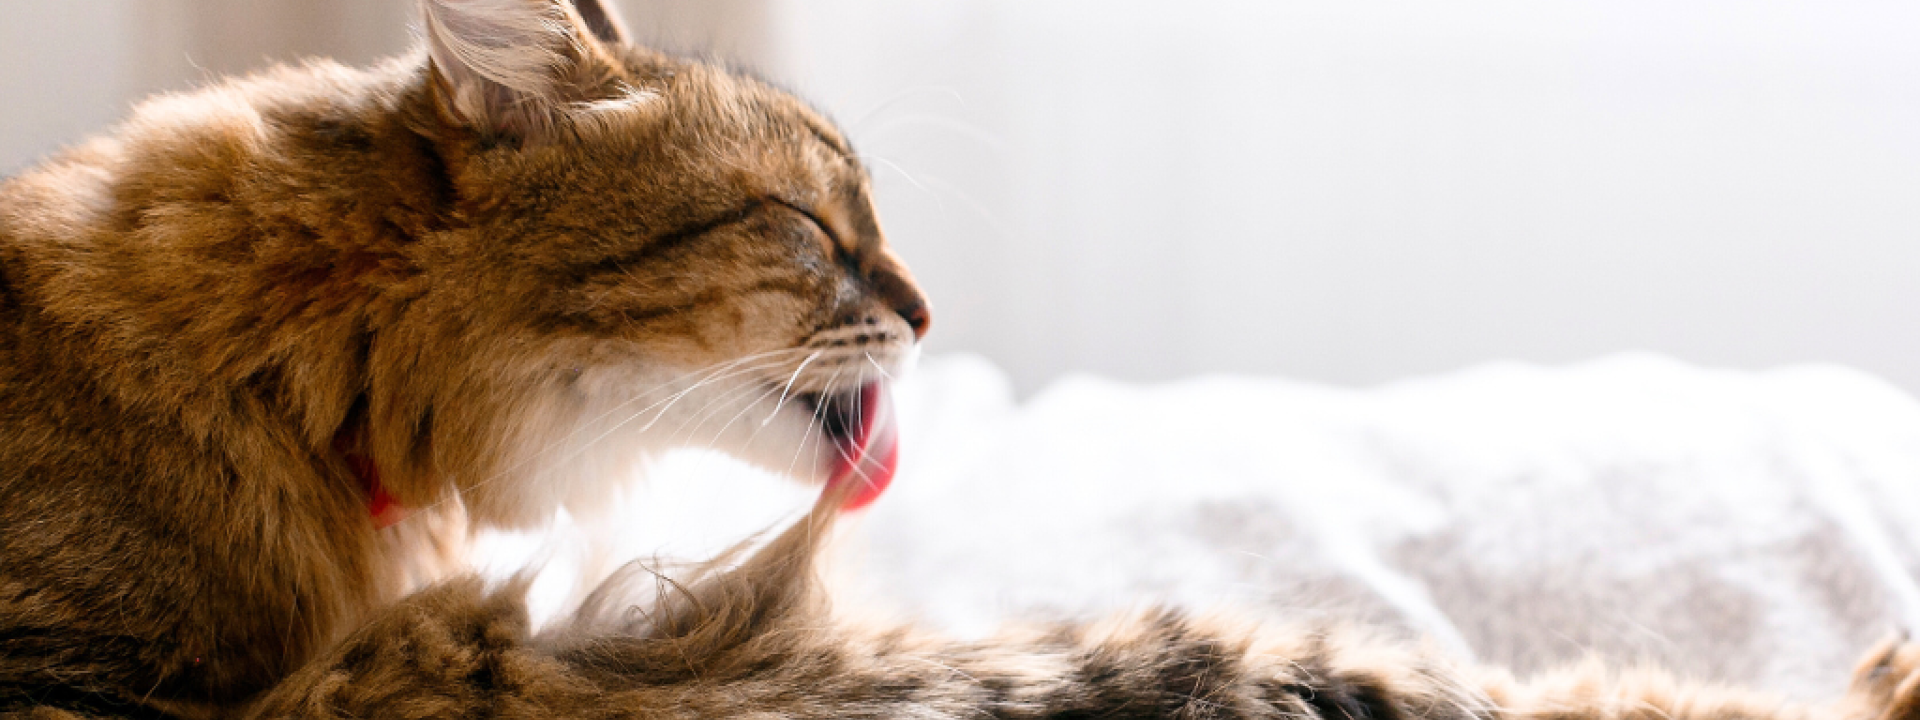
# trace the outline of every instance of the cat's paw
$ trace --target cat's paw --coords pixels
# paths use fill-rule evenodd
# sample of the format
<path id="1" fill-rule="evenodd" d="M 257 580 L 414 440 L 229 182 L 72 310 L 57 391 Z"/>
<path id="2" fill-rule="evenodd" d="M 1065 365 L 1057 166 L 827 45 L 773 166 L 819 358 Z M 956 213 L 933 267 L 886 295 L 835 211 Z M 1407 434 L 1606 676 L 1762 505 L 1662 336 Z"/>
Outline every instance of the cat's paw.
<path id="1" fill-rule="evenodd" d="M 1844 720 L 1920 720 L 1920 642 L 1915 642 L 1907 631 L 1902 631 L 1876 645 L 1855 669 L 1847 695 L 1842 703 Z"/>

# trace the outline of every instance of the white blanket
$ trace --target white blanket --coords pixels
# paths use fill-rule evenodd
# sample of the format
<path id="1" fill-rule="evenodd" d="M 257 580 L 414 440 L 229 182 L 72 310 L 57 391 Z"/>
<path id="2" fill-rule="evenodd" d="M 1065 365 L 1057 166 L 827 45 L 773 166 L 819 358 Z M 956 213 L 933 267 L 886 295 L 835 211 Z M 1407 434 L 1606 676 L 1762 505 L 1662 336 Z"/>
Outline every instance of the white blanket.
<path id="1" fill-rule="evenodd" d="M 1647 660 L 1703 678 L 1753 683 L 1811 699 L 1838 692 L 1854 660 L 1876 639 L 1920 617 L 1920 404 L 1884 382 L 1844 368 L 1808 367 L 1761 373 L 1702 370 L 1655 357 L 1624 356 L 1558 370 L 1506 364 L 1359 391 L 1256 378 L 1216 377 L 1148 387 L 1072 377 L 1019 404 L 1001 373 L 978 358 L 951 357 L 928 361 L 900 387 L 904 461 L 895 487 L 871 512 L 853 549 L 868 592 L 910 615 L 961 633 L 980 633 L 1009 615 L 1038 611 L 1077 613 L 1160 601 L 1201 608 L 1227 606 L 1284 616 L 1354 617 L 1425 635 L 1465 657 L 1529 671 L 1594 653 L 1619 661 Z"/>

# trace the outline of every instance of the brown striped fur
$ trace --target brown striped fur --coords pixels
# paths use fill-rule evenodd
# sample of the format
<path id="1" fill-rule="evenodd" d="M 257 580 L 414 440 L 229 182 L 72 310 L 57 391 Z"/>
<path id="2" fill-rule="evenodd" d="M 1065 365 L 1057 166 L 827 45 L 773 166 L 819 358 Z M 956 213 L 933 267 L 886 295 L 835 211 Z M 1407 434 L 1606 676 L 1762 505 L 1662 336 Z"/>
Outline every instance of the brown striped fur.
<path id="1" fill-rule="evenodd" d="M 833 513 L 822 511 L 733 567 L 717 566 L 661 595 L 617 579 L 568 625 L 534 635 L 518 591 L 445 574 L 467 526 L 537 525 L 564 504 L 583 509 L 650 444 L 705 439 L 779 470 L 813 443 L 795 474 L 818 479 L 824 466 L 810 411 L 786 405 L 788 393 L 826 397 L 898 365 L 927 326 L 926 303 L 880 234 L 863 169 L 836 129 L 800 102 L 751 78 L 627 45 L 608 7 L 546 0 L 427 0 L 424 50 L 366 71 L 315 61 L 148 102 L 126 124 L 0 184 L 0 717 L 1282 717 L 1336 720 L 1529 716 L 1578 718 L 1911 717 L 1915 652 L 1902 644 L 1870 663 L 1848 705 L 1814 711 L 1639 673 L 1614 677 L 1589 669 L 1524 684 L 1347 632 L 1250 628 L 1164 612 L 961 644 L 833 618 L 810 568 Z M 386 531 L 374 526 L 354 457 L 372 458 L 387 490 L 416 515 Z M 751 412 L 781 420 L 748 433 L 726 419 Z"/>
<path id="2" fill-rule="evenodd" d="M 831 529 L 834 501 L 828 497 L 806 518 L 733 569 L 718 569 L 726 560 L 650 595 L 618 576 L 570 624 L 537 635 L 530 632 L 518 587 L 490 591 L 474 580 L 455 581 L 421 593 L 296 674 L 256 708 L 256 717 L 766 718 L 1252 718 L 1324 720 L 1913 720 L 1920 691 L 1920 645 L 1893 640 L 1868 655 L 1847 698 L 1830 706 L 1796 706 L 1759 692 L 1683 682 L 1656 670 L 1613 671 L 1594 662 L 1520 683 L 1498 670 L 1458 666 L 1426 651 L 1340 627 L 1268 627 L 1159 609 L 1092 623 L 1034 627 L 975 642 L 946 641 L 904 628 L 870 627 L 833 615 L 813 572 L 813 559 Z"/>

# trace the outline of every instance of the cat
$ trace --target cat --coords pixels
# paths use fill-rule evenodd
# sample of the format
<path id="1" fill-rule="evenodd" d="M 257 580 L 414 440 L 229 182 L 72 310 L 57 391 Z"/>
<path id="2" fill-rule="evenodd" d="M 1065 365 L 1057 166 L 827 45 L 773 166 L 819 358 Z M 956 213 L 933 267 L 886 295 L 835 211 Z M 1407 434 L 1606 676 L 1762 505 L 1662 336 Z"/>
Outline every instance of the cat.
<path id="1" fill-rule="evenodd" d="M 930 327 L 929 304 L 881 233 L 864 168 L 838 128 L 794 97 L 739 73 L 633 46 L 619 17 L 600 0 L 422 0 L 423 48 L 370 70 L 314 61 L 147 102 L 123 125 L 0 184 L 0 716 L 79 717 L 1039 716 L 1396 718 L 1512 716 L 1829 717 L 1847 720 L 1910 716 L 1916 652 L 1898 641 L 1876 652 L 1842 705 L 1803 710 L 1744 693 L 1595 671 L 1525 684 L 1356 634 L 1219 625 L 1170 611 L 962 644 L 833 617 L 811 573 L 818 544 L 838 514 L 871 501 L 890 481 L 899 453 L 886 388 Z M 492 586 L 453 570 L 469 528 L 535 527 L 564 507 L 585 514 L 649 452 L 696 441 L 823 486 L 821 506 L 775 541 L 644 593 L 646 573 L 627 570 L 553 631 L 531 632 L 520 585 Z"/>

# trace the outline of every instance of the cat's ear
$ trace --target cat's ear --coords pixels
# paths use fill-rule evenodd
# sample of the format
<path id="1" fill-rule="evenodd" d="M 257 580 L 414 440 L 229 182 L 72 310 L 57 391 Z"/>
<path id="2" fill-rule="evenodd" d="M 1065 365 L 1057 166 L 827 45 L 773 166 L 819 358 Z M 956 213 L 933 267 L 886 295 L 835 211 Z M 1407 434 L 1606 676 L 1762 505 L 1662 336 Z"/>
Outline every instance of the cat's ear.
<path id="1" fill-rule="evenodd" d="M 537 138 L 565 121 L 571 109 L 609 99 L 627 91 L 620 63 L 608 56 L 603 39 L 624 37 L 621 23 L 610 8 L 594 0 L 581 0 L 578 8 L 568 0 L 422 0 L 425 33 L 438 101 L 452 120 L 488 134 Z"/>

